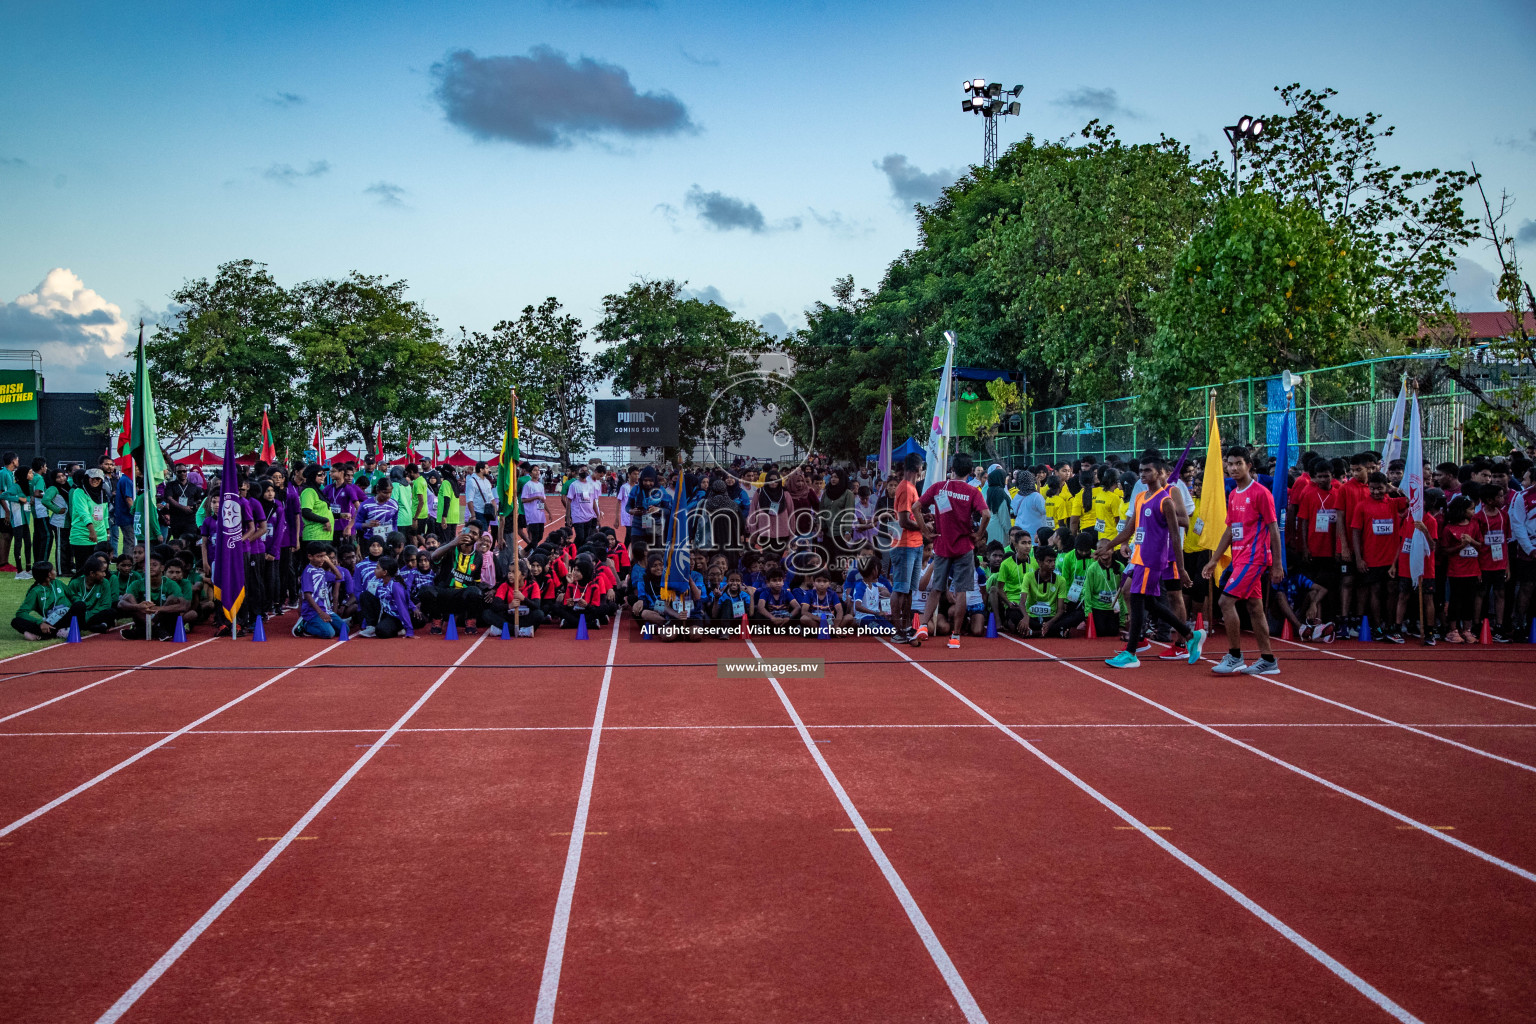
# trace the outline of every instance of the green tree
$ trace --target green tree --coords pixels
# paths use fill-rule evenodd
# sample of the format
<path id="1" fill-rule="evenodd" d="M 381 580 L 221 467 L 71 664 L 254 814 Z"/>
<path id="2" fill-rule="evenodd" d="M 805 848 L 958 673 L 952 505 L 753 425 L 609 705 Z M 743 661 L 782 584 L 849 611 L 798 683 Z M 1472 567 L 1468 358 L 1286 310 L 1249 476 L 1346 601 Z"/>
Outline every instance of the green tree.
<path id="1" fill-rule="evenodd" d="M 1363 355 L 1373 336 L 1361 330 L 1385 310 L 1377 291 L 1380 280 L 1375 248 L 1343 238 L 1314 208 L 1298 200 L 1282 201 L 1273 194 L 1251 190 L 1219 201 L 1213 219 L 1188 243 L 1173 266 L 1171 282 L 1156 295 L 1153 307 L 1158 326 L 1152 344 L 1140 350 L 1135 363 L 1136 416 L 1169 436 L 1176 434 L 1178 416 L 1193 414 L 1201 399 L 1186 392 L 1189 385 L 1212 382 L 1213 372 L 1231 378 L 1279 373 L 1282 369 L 1303 370 L 1345 362 Z"/>
<path id="2" fill-rule="evenodd" d="M 226 408 L 235 415 L 237 443 L 246 450 L 255 445 L 264 404 L 272 405 L 271 416 L 278 444 L 302 444 L 305 406 L 294 386 L 299 367 L 287 338 L 294 322 L 290 295 L 269 275 L 264 264 L 246 258 L 221 264 L 212 280 L 204 278 L 187 282 L 171 296 L 176 313 L 172 323 L 159 325 L 146 343 L 146 354 L 153 373 L 158 422 L 163 440 L 174 448 L 186 445 L 194 435 L 222 432 L 220 417 Z M 108 389 L 117 410 L 131 391 L 131 374 L 126 370 L 110 375 Z"/>
<path id="3" fill-rule="evenodd" d="M 442 408 L 452 358 L 435 319 L 420 305 L 405 297 L 407 282 L 354 272 L 344 279 L 309 281 L 293 289 L 293 346 L 307 379 L 304 390 L 305 422 L 312 422 L 316 411 L 336 426 L 342 442 L 370 445 L 381 425 L 387 434 L 430 436 Z"/>
<path id="4" fill-rule="evenodd" d="M 777 386 L 758 373 L 759 359 L 772 349 L 772 341 L 757 324 L 737 317 L 721 305 L 681 297 L 681 284 L 673 280 L 642 281 L 604 299 L 604 316 L 595 329 L 598 340 L 608 346 L 595 357 L 598 370 L 612 378 L 615 392 L 637 398 L 669 398 L 679 402 L 679 437 L 681 450 L 690 451 L 702 442 L 738 443 L 744 435 L 743 423 L 758 409 L 771 402 Z M 668 448 L 664 456 L 674 458 L 678 450 Z"/>
<path id="5" fill-rule="evenodd" d="M 454 410 L 455 426 L 472 440 L 488 448 L 500 447 L 511 388 L 517 389 L 520 435 L 541 439 L 557 451 L 563 467 L 571 464 L 573 454 L 587 451 L 593 444 L 592 393 L 602 377 L 590 355 L 581 347 L 588 335 L 578 317 L 560 314 L 561 304 L 552 296 L 536 307 L 526 306 L 517 320 L 499 322 L 489 334 L 474 332 L 460 345 L 458 361 L 461 390 Z"/>

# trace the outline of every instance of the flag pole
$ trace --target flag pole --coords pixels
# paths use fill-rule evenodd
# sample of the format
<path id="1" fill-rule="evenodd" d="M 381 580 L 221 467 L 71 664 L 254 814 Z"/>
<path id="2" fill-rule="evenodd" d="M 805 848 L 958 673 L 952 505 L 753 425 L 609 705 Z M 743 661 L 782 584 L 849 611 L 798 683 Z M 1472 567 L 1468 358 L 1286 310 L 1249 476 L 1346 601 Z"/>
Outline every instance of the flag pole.
<path id="1" fill-rule="evenodd" d="M 521 595 L 520 580 L 520 538 L 517 526 L 517 503 L 518 497 L 517 466 L 510 467 L 509 474 L 512 483 L 510 499 L 511 506 L 513 587 L 517 602 L 513 609 L 513 637 L 517 636 L 520 629 Z M 514 427 L 516 423 L 517 398 L 515 388 L 510 388 L 511 405 Z"/>
<path id="2" fill-rule="evenodd" d="M 1417 581 L 1421 646 L 1429 646 L 1433 626 L 1429 621 L 1427 611 L 1427 592 L 1430 584 L 1426 582 L 1432 578 L 1429 573 L 1425 571 Z M 1410 552 L 1410 573 L 1412 568 L 1412 549 L 1418 542 L 1417 531 L 1423 519 L 1415 521 L 1409 536 Z M 1426 550 L 1424 558 L 1428 568 L 1433 568 L 1435 555 L 1433 550 Z M 1415 405 L 1419 388 L 1418 381 L 1414 380 L 1411 384 Z M 1422 475 L 1422 463 L 1423 459 L 1421 446 L 1419 471 Z M 1409 387 L 1409 380 L 1405 371 L 1404 378 L 1404 386 Z"/>
<path id="3" fill-rule="evenodd" d="M 143 586 L 146 601 L 150 601 L 150 573 L 148 568 L 150 555 L 149 535 L 150 531 L 149 516 L 153 507 L 150 500 L 150 494 L 148 484 L 147 465 L 140 465 L 144 506 L 143 526 L 144 532 L 143 544 L 144 550 Z M 154 641 L 153 628 L 155 613 L 146 616 L 145 640 Z M 146 445 L 145 456 L 140 463 L 147 463 L 148 453 Z"/>

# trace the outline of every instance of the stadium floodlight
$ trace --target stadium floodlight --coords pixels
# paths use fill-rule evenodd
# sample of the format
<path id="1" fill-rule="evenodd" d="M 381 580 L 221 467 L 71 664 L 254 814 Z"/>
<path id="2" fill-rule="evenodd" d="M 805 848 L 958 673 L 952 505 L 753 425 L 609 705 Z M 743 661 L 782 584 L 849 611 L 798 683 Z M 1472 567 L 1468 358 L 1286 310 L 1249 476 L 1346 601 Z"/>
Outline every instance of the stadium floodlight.
<path id="1" fill-rule="evenodd" d="M 1004 88 L 1000 82 L 990 82 L 982 77 L 965 81 L 963 88 L 971 94 L 962 104 L 962 111 L 983 116 L 984 131 L 984 166 L 990 167 L 997 159 L 997 119 L 1006 116 L 1020 115 L 1021 103 L 1003 98 L 1008 96 L 1017 97 L 1022 94 L 1023 86 L 1018 84 L 1010 90 Z"/>
<path id="2" fill-rule="evenodd" d="M 1260 137 L 1264 128 L 1264 121 L 1243 114 L 1236 123 L 1223 129 L 1231 147 L 1233 163 L 1233 189 L 1236 190 L 1238 182 L 1238 152 L 1240 143 L 1244 145 L 1250 145 Z"/>

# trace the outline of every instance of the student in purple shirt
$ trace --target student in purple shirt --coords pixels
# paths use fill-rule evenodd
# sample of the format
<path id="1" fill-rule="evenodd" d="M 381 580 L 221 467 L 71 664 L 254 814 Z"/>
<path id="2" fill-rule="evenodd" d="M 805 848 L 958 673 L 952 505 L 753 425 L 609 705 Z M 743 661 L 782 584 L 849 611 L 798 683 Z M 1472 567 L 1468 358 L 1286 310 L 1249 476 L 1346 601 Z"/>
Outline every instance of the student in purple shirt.
<path id="1" fill-rule="evenodd" d="M 259 504 L 264 513 L 266 526 L 261 542 L 260 560 L 262 569 L 263 597 L 263 609 L 269 616 L 281 613 L 280 584 L 280 565 L 283 549 L 287 544 L 287 527 L 284 506 L 278 499 L 275 484 L 270 479 L 261 479 L 256 486 L 259 496 Z"/>
<path id="2" fill-rule="evenodd" d="M 387 477 L 381 479 L 375 486 L 373 495 L 361 503 L 357 510 L 356 525 L 358 535 L 374 537 L 382 539 L 395 529 L 398 519 L 398 505 L 391 498 L 392 486 Z"/>
<path id="3" fill-rule="evenodd" d="M 330 474 L 331 482 L 323 491 L 323 495 L 336 515 L 337 536 L 351 536 L 354 532 L 354 526 L 357 521 L 357 509 L 369 496 L 353 482 L 354 468 L 345 466 L 338 469 L 333 467 Z"/>
<path id="4" fill-rule="evenodd" d="M 389 556 L 382 556 L 374 567 L 373 572 L 359 598 L 365 624 L 359 635 L 370 638 L 392 638 L 403 633 L 408 637 L 413 637 L 412 615 L 416 611 L 404 587 L 397 579 L 397 561 Z"/>
<path id="5" fill-rule="evenodd" d="M 384 555 L 384 541 L 376 537 L 365 538 L 360 546 L 362 555 L 353 570 L 353 593 L 361 595 L 366 589 L 367 581 L 373 577 L 376 564 Z"/>
<path id="6" fill-rule="evenodd" d="M 300 577 L 300 600 L 299 618 L 292 631 L 295 637 L 308 636 L 331 640 L 338 635 L 344 621 L 335 614 L 333 586 L 342 574 L 335 560 L 333 546 L 327 542 L 315 541 L 305 546 L 307 565 Z"/>

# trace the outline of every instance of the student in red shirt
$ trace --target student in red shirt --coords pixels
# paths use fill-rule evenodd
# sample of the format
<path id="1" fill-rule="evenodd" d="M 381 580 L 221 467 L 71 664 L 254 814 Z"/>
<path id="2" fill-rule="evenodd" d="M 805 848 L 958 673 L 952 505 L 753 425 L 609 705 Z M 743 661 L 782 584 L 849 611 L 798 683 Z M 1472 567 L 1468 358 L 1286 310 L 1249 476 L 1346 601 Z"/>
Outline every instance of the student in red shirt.
<path id="1" fill-rule="evenodd" d="M 1329 590 L 1337 589 L 1340 574 L 1337 559 L 1345 525 L 1342 512 L 1345 491 L 1342 484 L 1334 482 L 1331 466 L 1320 458 L 1312 465 L 1311 484 L 1298 498 L 1290 532 L 1302 538 L 1305 565 L 1304 574 Z"/>
<path id="2" fill-rule="evenodd" d="M 1339 588 L 1343 631 L 1348 638 L 1357 635 L 1360 614 L 1363 609 L 1365 591 L 1363 585 L 1357 587 L 1356 580 L 1358 573 L 1350 531 L 1356 504 L 1369 497 L 1369 468 L 1371 452 L 1362 452 L 1350 457 L 1348 476 L 1335 485 L 1341 488 L 1340 508 L 1342 521 L 1340 525 L 1338 563 L 1340 578 Z"/>
<path id="3" fill-rule="evenodd" d="M 1421 634 L 1429 646 L 1435 645 L 1435 590 L 1436 566 L 1435 555 L 1439 534 L 1439 526 L 1435 516 L 1429 513 L 1426 500 L 1426 510 L 1421 523 L 1414 520 L 1406 510 L 1399 519 L 1397 537 L 1402 542 L 1396 566 L 1397 592 L 1396 620 L 1399 625 L 1397 636 L 1401 637 L 1401 625 L 1420 610 L 1419 589 L 1423 587 L 1423 614 L 1420 623 Z M 1425 556 L 1421 569 L 1422 574 L 1418 588 L 1414 584 L 1411 568 L 1411 554 L 1412 538 L 1416 532 L 1422 533 L 1426 540 Z"/>
<path id="4" fill-rule="evenodd" d="M 1473 621 L 1475 625 L 1483 621 L 1485 606 L 1492 621 L 1491 637 L 1495 643 L 1510 643 L 1509 632 L 1505 624 L 1505 591 L 1509 576 L 1510 560 L 1511 528 L 1509 515 L 1505 508 L 1507 491 L 1500 483 L 1492 482 L 1479 487 L 1469 486 L 1468 491 L 1475 490 L 1482 503 L 1473 511 L 1473 520 L 1480 526 L 1485 546 L 1479 557 L 1479 566 L 1482 576 L 1482 585 L 1474 602 Z"/>
<path id="5" fill-rule="evenodd" d="M 1372 620 L 1384 625 L 1384 637 L 1396 643 L 1403 643 L 1400 624 L 1385 622 L 1383 613 L 1387 605 L 1386 595 L 1400 547 L 1398 536 L 1398 520 L 1407 507 L 1407 499 L 1402 497 L 1387 497 L 1388 482 L 1384 474 L 1377 472 L 1368 475 L 1368 495 L 1354 504 L 1349 525 L 1352 538 L 1357 587 L 1364 587 Z"/>
<path id="6" fill-rule="evenodd" d="M 1459 495 L 1448 504 L 1439 547 L 1448 554 L 1447 569 L 1448 598 L 1446 616 L 1448 627 L 1445 638 L 1448 643 L 1478 643 L 1477 635 L 1472 626 L 1474 606 L 1481 583 L 1480 554 L 1485 546 L 1479 524 L 1472 518 L 1472 501 L 1464 495 Z"/>

